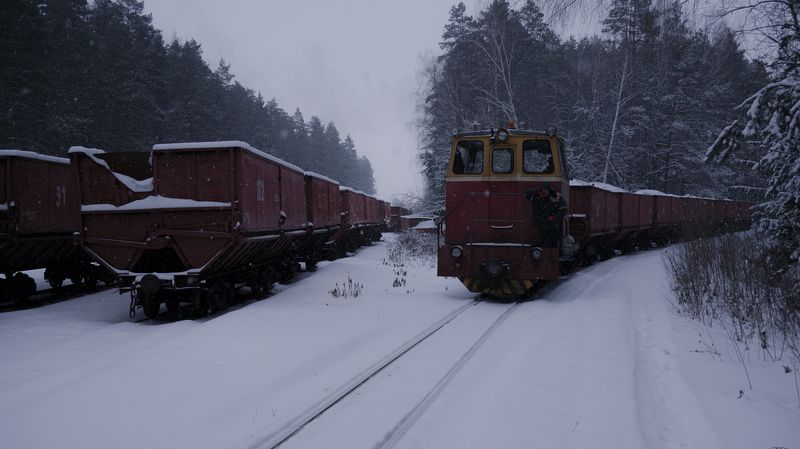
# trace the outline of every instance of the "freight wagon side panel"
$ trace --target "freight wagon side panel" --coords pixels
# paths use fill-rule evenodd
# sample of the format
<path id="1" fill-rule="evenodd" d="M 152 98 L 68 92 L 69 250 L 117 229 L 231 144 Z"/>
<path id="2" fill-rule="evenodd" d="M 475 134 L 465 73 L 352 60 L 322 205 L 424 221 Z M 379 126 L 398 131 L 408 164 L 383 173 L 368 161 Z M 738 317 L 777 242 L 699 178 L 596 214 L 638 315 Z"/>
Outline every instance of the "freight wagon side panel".
<path id="1" fill-rule="evenodd" d="M 589 187 L 589 203 L 592 218 L 590 222 L 591 226 L 588 231 L 590 235 L 602 233 L 606 231 L 608 227 L 607 224 L 606 205 L 607 197 L 602 190 L 591 187 Z"/>
<path id="2" fill-rule="evenodd" d="M 130 186 L 124 183 L 114 175 L 115 163 L 119 161 L 128 162 L 122 165 L 124 170 L 137 159 L 139 160 L 133 165 L 146 168 L 146 175 L 140 168 L 131 173 L 120 170 L 120 175 L 129 176 L 131 180 L 147 178 L 150 171 L 148 160 L 151 156 L 147 153 L 105 154 L 88 154 L 81 150 L 70 149 L 70 169 L 72 170 L 73 182 L 77 182 L 79 195 L 77 201 L 81 204 L 108 204 L 119 206 L 141 199 L 154 194 L 150 188 L 140 184 L 139 191 L 131 190 Z M 111 163 L 105 159 L 110 159 Z"/>
<path id="3" fill-rule="evenodd" d="M 637 195 L 639 203 L 639 217 L 638 221 L 640 227 L 650 227 L 653 225 L 654 215 L 654 211 L 655 201 L 653 196 L 647 195 Z"/>
<path id="4" fill-rule="evenodd" d="M 640 227 L 640 203 L 638 195 L 626 193 L 620 193 L 618 197 L 619 205 L 619 213 L 620 217 L 619 222 L 620 226 L 626 228 Z"/>
<path id="5" fill-rule="evenodd" d="M 210 150 L 205 149 L 193 151 L 154 151 L 153 155 L 154 163 L 155 186 L 158 195 L 173 198 L 193 199 L 199 201 L 232 202 L 234 168 L 231 149 Z"/>
<path id="6" fill-rule="evenodd" d="M 343 208 L 345 208 L 349 216 L 349 221 L 351 225 L 362 224 L 365 222 L 364 205 L 364 196 L 355 192 L 344 190 L 342 193 Z"/>
<path id="7" fill-rule="evenodd" d="M 377 223 L 378 219 L 378 209 L 379 205 L 378 200 L 374 198 L 369 196 L 365 196 L 366 220 L 369 223 Z"/>
<path id="8" fill-rule="evenodd" d="M 324 196 L 322 200 L 327 204 L 325 207 L 327 218 L 322 222 L 326 223 L 325 226 L 335 226 L 341 224 L 341 217 L 342 207 L 341 197 L 339 193 L 339 185 L 337 184 L 323 181 L 324 189 Z"/>
<path id="9" fill-rule="evenodd" d="M 327 198 L 329 205 L 329 219 L 331 225 L 337 225 L 341 223 L 341 213 L 343 209 L 342 199 L 339 193 L 339 186 L 336 184 L 329 184 Z"/>
<path id="10" fill-rule="evenodd" d="M 583 236 L 587 235 L 591 226 L 591 212 L 589 200 L 589 190 L 587 187 L 575 186 L 570 186 L 570 202 L 568 208 L 570 215 L 577 216 L 570 220 L 570 231 L 576 236 Z"/>
<path id="11" fill-rule="evenodd" d="M 280 229 L 280 199 L 279 166 L 271 161 L 267 161 L 243 151 L 235 150 L 240 158 L 237 170 L 240 174 L 239 178 L 238 192 L 239 204 L 243 229 L 250 232 L 267 231 L 276 231 Z"/>
<path id="12" fill-rule="evenodd" d="M 339 185 L 326 180 L 312 176 L 306 176 L 306 197 L 308 214 L 308 220 L 313 223 L 315 228 L 321 228 L 338 225 L 340 222 L 340 204 Z"/>
<path id="13" fill-rule="evenodd" d="M 307 223 L 306 208 L 305 181 L 303 174 L 282 166 L 281 165 L 280 170 L 281 174 L 280 178 L 281 186 L 281 209 L 286 215 L 286 220 L 282 227 L 284 229 L 296 229 L 304 227 Z"/>
<path id="14" fill-rule="evenodd" d="M 683 223 L 686 218 L 687 212 L 687 208 L 682 198 L 676 197 L 667 197 L 671 208 L 671 212 L 672 222 L 675 224 Z"/>
<path id="15" fill-rule="evenodd" d="M 343 220 L 346 215 L 348 223 L 351 223 L 349 215 L 351 207 L 351 196 L 349 192 L 342 190 L 339 191 L 342 218 Z"/>
<path id="16" fill-rule="evenodd" d="M 322 193 L 320 192 L 323 188 L 323 185 L 317 182 L 316 177 L 305 175 L 305 187 L 304 187 L 306 198 L 306 214 L 308 221 L 316 227 L 320 227 L 324 226 L 322 223 L 323 219 L 326 215 L 325 210 L 326 204 L 321 203 Z"/>
<path id="17" fill-rule="evenodd" d="M 11 164 L 11 180 L 13 184 L 12 188 L 18 221 L 18 231 L 23 232 L 50 232 L 54 231 L 69 232 L 77 229 L 75 210 L 68 208 L 67 197 L 70 186 L 69 180 L 70 176 L 69 166 L 31 159 L 15 158 Z"/>
<path id="18" fill-rule="evenodd" d="M 357 219 L 356 223 L 362 224 L 367 223 L 366 196 L 360 193 L 356 193 L 355 196 L 354 205 L 355 215 Z"/>
<path id="19" fill-rule="evenodd" d="M 401 208 L 398 206 L 390 206 L 390 226 L 397 230 L 401 229 L 400 228 L 400 224 Z"/>
<path id="20" fill-rule="evenodd" d="M 366 223 L 373 223 L 376 221 L 375 212 L 375 204 L 376 200 L 369 196 L 364 195 L 365 214 L 364 214 Z"/>
<path id="21" fill-rule="evenodd" d="M 620 226 L 620 210 L 619 212 L 620 204 L 619 198 L 620 193 L 608 191 L 603 191 L 603 195 L 606 197 L 605 206 L 605 227 L 604 231 L 611 232 L 615 232 Z"/>
<path id="22" fill-rule="evenodd" d="M 671 213 L 672 211 L 669 199 L 669 197 L 657 195 L 658 196 L 653 196 L 655 204 L 655 224 L 661 226 L 668 225 L 672 223 Z"/>
<path id="23" fill-rule="evenodd" d="M 89 248 L 108 264 L 118 270 L 137 272 L 172 272 L 201 267 L 210 260 L 229 242 L 219 234 L 229 232 L 229 210 L 152 210 L 117 212 L 95 212 L 83 214 L 84 238 Z M 216 232 L 215 236 L 194 233 L 172 236 L 168 239 L 159 236 L 159 229 L 171 230 L 178 229 L 194 230 L 199 227 L 210 232 Z M 157 245 L 144 245 L 148 239 Z M 158 224 L 161 228 L 156 228 L 153 224 Z M 126 241 L 125 245 L 118 244 Z"/>

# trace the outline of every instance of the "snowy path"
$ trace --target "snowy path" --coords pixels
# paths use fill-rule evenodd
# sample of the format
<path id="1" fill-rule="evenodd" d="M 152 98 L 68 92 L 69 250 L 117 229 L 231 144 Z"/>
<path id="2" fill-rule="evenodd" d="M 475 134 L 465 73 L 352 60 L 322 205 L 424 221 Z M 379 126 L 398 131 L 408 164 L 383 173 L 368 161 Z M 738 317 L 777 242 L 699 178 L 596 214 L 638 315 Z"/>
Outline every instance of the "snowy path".
<path id="1" fill-rule="evenodd" d="M 470 302 L 473 297 L 454 280 L 437 279 L 434 270 L 410 267 L 406 288 L 391 288 L 396 272 L 384 263 L 385 245 L 363 249 L 354 257 L 320 265 L 319 271 L 268 298 L 206 321 L 167 323 L 132 323 L 127 317 L 127 297 L 105 292 L 33 310 L 0 314 L 0 448 L 253 448 L 434 323 Z M 495 329 L 392 444 L 397 447 L 610 448 L 800 448 L 800 414 L 791 379 L 774 365 L 753 363 L 754 391 L 736 400 L 743 378 L 735 363 L 696 352 L 697 328 L 671 312 L 659 250 L 616 259 L 581 270 L 534 301 L 522 304 Z M 509 305 L 484 303 L 473 307 L 305 428 L 282 447 L 375 447 L 423 398 Z M 366 285 L 358 298 L 332 298 L 327 292 L 349 278 Z"/>
<path id="2" fill-rule="evenodd" d="M 641 276 L 631 284 L 620 285 L 617 279 L 638 273 L 638 266 L 617 259 L 579 273 L 538 300 L 523 304 L 474 356 L 397 447 L 521 448 L 652 447 L 720 447 L 707 433 L 702 417 L 693 421 L 694 427 L 675 429 L 676 418 L 667 410 L 655 419 L 663 428 L 648 428 L 651 417 L 638 415 L 637 410 L 650 410 L 656 401 L 649 388 L 638 388 L 643 372 L 657 384 L 671 381 L 660 370 L 638 356 L 638 343 L 648 338 L 640 337 L 632 315 L 632 303 L 637 300 L 637 289 L 659 280 Z M 365 386 L 357 397 L 342 403 L 292 441 L 285 447 L 373 447 L 380 442 L 458 358 L 486 325 L 473 321 L 460 320 L 458 326 L 447 330 L 438 346 L 429 345 L 390 368 L 381 381 Z M 685 387 L 672 382 L 669 391 L 684 391 Z M 493 318 L 496 312 L 481 315 L 483 322 Z"/>

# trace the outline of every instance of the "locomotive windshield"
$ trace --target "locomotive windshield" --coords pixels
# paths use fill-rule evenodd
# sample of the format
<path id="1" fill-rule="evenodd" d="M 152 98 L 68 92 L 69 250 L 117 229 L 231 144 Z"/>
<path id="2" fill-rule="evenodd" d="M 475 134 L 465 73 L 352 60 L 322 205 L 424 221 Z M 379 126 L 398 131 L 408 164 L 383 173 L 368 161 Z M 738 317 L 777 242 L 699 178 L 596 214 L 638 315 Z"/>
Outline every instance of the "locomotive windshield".
<path id="1" fill-rule="evenodd" d="M 483 170 L 483 142 L 479 140 L 466 140 L 458 142 L 454 157 L 452 170 L 454 174 L 480 174 Z"/>
<path id="2" fill-rule="evenodd" d="M 497 174 L 505 174 L 513 172 L 514 168 L 514 153 L 512 148 L 497 148 L 492 151 L 492 171 Z"/>
<path id="3" fill-rule="evenodd" d="M 550 141 L 546 140 L 526 140 L 523 144 L 523 169 L 526 174 L 550 174 L 555 171 L 552 152 Z"/>

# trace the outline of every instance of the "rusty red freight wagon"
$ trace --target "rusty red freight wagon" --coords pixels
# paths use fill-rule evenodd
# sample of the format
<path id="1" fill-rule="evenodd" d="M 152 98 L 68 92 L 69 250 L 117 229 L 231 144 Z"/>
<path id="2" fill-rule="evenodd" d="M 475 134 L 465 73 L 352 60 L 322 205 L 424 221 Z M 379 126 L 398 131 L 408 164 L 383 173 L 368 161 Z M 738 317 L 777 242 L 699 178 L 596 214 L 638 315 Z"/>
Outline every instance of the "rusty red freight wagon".
<path id="1" fill-rule="evenodd" d="M 570 212 L 569 223 L 569 229 L 573 237 L 581 243 L 584 252 L 591 255 L 604 253 L 610 251 L 610 244 L 619 234 L 620 224 L 620 195 L 626 191 L 614 186 L 602 183 L 592 183 L 574 180 L 570 184 L 569 193 L 570 197 L 569 208 Z"/>
<path id="2" fill-rule="evenodd" d="M 342 226 L 342 212 L 341 199 L 339 191 L 340 186 L 338 182 L 322 175 L 312 172 L 305 172 L 305 187 L 308 227 L 308 234 L 307 238 L 295 240 L 292 251 L 294 259 L 305 262 L 307 271 L 315 271 L 318 261 L 325 259 L 331 259 L 333 255 L 326 244 Z"/>
<path id="3" fill-rule="evenodd" d="M 382 200 L 383 210 L 383 219 L 385 223 L 387 231 L 388 230 L 389 230 L 390 223 L 392 215 L 391 211 L 392 207 L 389 202 L 383 202 Z"/>
<path id="4" fill-rule="evenodd" d="M 45 279 L 53 286 L 60 286 L 66 278 L 74 283 L 95 282 L 103 273 L 91 266 L 90 261 L 80 249 L 73 236 L 79 229 L 77 209 L 78 205 L 69 165 L 69 159 L 49 156 L 27 151 L 13 150 L 0 150 L 0 272 L 6 277 L 0 280 L 0 298 L 24 298 L 36 291 L 34 279 L 19 271 L 45 267 Z"/>
<path id="5" fill-rule="evenodd" d="M 327 243 L 328 252 L 335 256 L 342 256 L 365 244 L 380 240 L 381 234 L 386 228 L 386 222 L 383 216 L 383 207 L 378 199 L 365 193 L 342 185 L 339 189 L 341 204 L 341 228 L 331 238 Z"/>
<path id="6" fill-rule="evenodd" d="M 304 173 L 301 169 L 238 141 L 156 144 L 152 152 L 152 179 L 138 179 L 114 168 L 112 154 L 75 146 L 69 151 L 81 197 L 82 240 L 85 246 L 119 276 L 122 291 L 131 291 L 131 315 L 139 305 L 148 317 L 158 315 L 161 303 L 165 303 L 169 311 L 176 311 L 182 302 L 192 304 L 198 313 L 226 307 L 232 299 L 234 286 L 245 284 L 256 290 L 271 288 L 276 277 L 294 269 L 287 256 L 296 241 L 309 235 Z"/>

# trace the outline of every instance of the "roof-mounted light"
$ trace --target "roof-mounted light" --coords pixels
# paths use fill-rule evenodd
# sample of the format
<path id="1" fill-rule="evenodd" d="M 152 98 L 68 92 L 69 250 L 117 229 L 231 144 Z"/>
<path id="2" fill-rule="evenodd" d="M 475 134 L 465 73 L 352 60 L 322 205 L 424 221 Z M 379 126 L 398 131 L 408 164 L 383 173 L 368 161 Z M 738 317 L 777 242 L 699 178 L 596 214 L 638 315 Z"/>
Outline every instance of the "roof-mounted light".
<path id="1" fill-rule="evenodd" d="M 551 125 L 546 130 L 546 134 L 551 137 L 555 137 L 557 134 L 557 129 L 555 126 Z"/>
<path id="2" fill-rule="evenodd" d="M 500 142 L 504 142 L 508 140 L 509 134 L 507 130 L 502 128 L 497 131 L 496 136 L 496 140 Z"/>

